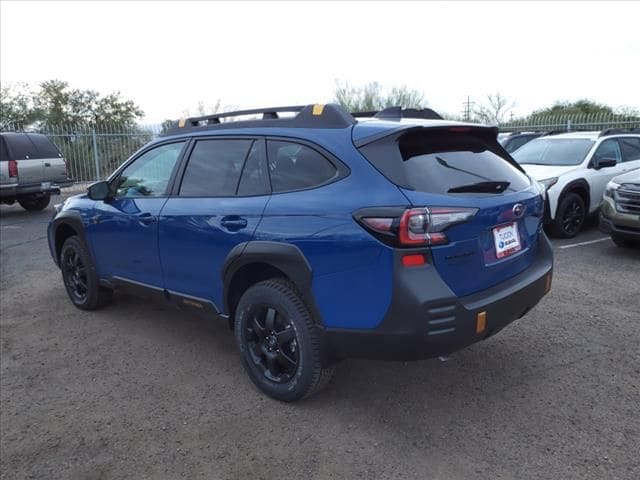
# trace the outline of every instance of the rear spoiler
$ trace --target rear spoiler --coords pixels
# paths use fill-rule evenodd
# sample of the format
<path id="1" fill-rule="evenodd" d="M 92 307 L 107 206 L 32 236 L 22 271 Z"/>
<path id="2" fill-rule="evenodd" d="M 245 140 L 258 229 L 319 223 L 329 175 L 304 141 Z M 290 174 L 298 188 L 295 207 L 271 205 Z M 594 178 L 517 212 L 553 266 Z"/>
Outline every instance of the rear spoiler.
<path id="1" fill-rule="evenodd" d="M 354 141 L 354 145 L 358 148 L 390 136 L 394 136 L 400 133 L 406 133 L 412 131 L 422 130 L 437 131 L 460 132 L 469 132 L 478 133 L 493 139 L 497 141 L 498 127 L 488 126 L 473 124 L 455 124 L 432 126 L 422 126 L 413 124 L 405 124 L 392 129 L 386 130 Z"/>

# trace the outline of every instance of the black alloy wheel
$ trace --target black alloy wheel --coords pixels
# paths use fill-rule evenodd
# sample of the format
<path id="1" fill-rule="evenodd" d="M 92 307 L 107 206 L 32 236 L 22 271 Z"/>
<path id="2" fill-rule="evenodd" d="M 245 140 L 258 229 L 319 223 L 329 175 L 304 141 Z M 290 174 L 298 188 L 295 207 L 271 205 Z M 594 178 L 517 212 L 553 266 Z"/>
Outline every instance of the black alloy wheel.
<path id="1" fill-rule="evenodd" d="M 322 332 L 309 306 L 295 284 L 285 278 L 274 278 L 253 284 L 243 293 L 235 310 L 234 319 L 234 329 L 236 341 L 245 370 L 254 384 L 267 395 L 281 401 L 290 402 L 299 400 L 317 393 L 328 385 L 333 375 L 334 367 L 324 356 L 322 344 Z"/>
<path id="2" fill-rule="evenodd" d="M 63 273 L 63 277 L 67 290 L 75 304 L 82 304 L 86 302 L 88 293 L 88 286 L 87 269 L 78 251 L 74 249 L 66 249 L 62 258 L 61 266 Z"/>
<path id="3" fill-rule="evenodd" d="M 299 361 L 298 352 L 298 342 L 294 328 L 283 313 L 268 305 L 255 305 L 250 308 L 249 316 L 250 320 L 246 328 L 247 342 L 251 359 L 256 367 L 268 380 L 278 383 L 288 382 L 296 373 Z"/>
<path id="4" fill-rule="evenodd" d="M 562 221 L 564 231 L 569 235 L 573 236 L 578 233 L 584 221 L 584 210 L 580 202 L 579 202 L 574 199 L 567 207 L 564 213 Z"/>
<path id="5" fill-rule="evenodd" d="M 93 310 L 101 307 L 110 301 L 113 295 L 113 291 L 100 285 L 99 279 L 95 270 L 92 258 L 83 241 L 77 236 L 68 237 L 62 246 L 59 258 L 59 263 L 65 288 L 70 299 L 75 306 L 83 310 Z"/>
<path id="6" fill-rule="evenodd" d="M 576 193 L 570 192 L 561 198 L 556 212 L 556 216 L 551 227 L 551 232 L 555 237 L 564 238 L 570 238 L 574 237 L 581 231 L 586 219 L 586 212 L 585 203 L 581 196 Z"/>

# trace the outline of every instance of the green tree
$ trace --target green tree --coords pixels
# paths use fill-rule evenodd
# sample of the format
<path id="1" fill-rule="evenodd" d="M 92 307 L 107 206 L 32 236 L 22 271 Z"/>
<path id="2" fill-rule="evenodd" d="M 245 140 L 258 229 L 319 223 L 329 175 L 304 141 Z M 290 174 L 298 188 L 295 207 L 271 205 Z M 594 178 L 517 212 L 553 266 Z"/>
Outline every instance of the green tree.
<path id="1" fill-rule="evenodd" d="M 0 86 L 0 127 L 5 128 L 14 125 L 19 125 L 30 124 L 38 120 L 40 115 L 35 106 L 33 93 L 27 84 L 12 84 Z"/>
<path id="2" fill-rule="evenodd" d="M 131 100 L 123 99 L 118 91 L 101 96 L 97 91 L 70 88 L 68 82 L 57 80 L 50 80 L 40 83 L 37 89 L 32 89 L 28 84 L 18 84 L 2 86 L 0 98 L 2 113 L 1 122 L 4 127 L 14 125 L 21 127 L 35 124 L 46 125 L 71 125 L 106 124 L 131 127 L 135 125 L 137 119 L 143 117 L 143 111 Z"/>
<path id="3" fill-rule="evenodd" d="M 353 86 L 345 82 L 337 80 L 335 89 L 333 102 L 337 103 L 350 112 L 378 111 L 388 107 L 396 106 L 400 106 L 404 108 L 415 108 L 420 109 L 425 107 L 427 103 L 424 98 L 424 94 L 416 90 L 410 89 L 406 86 L 394 87 L 390 90 L 388 94 L 384 93 L 381 85 L 376 82 L 371 82 L 363 86 Z"/>

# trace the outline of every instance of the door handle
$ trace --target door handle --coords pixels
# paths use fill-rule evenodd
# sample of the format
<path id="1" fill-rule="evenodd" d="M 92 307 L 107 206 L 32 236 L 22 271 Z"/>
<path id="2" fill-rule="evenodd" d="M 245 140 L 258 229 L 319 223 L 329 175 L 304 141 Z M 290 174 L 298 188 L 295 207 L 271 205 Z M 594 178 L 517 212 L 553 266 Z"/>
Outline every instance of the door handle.
<path id="1" fill-rule="evenodd" d="M 241 229 L 246 228 L 248 223 L 246 219 L 235 216 L 228 216 L 221 219 L 221 225 L 225 228 L 230 231 L 236 231 Z"/>
<path id="2" fill-rule="evenodd" d="M 48 162 L 45 162 L 44 165 L 45 167 L 49 167 L 52 165 Z"/>
<path id="3" fill-rule="evenodd" d="M 145 225 L 148 225 L 157 221 L 157 217 L 148 212 L 138 214 L 138 218 L 139 222 Z"/>

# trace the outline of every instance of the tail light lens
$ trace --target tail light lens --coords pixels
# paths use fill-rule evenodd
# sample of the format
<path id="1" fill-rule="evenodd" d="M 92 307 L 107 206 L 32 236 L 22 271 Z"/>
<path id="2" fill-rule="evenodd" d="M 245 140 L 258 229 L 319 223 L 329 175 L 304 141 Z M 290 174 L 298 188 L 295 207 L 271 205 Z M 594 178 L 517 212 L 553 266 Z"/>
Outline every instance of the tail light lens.
<path id="1" fill-rule="evenodd" d="M 478 208 L 440 207 L 425 207 L 400 210 L 396 208 L 390 208 L 387 215 L 379 209 L 375 209 L 376 216 L 368 216 L 368 208 L 356 213 L 355 218 L 368 230 L 383 242 L 395 246 L 408 247 L 431 246 L 446 244 L 449 240 L 446 235 L 445 230 L 457 224 L 469 221 L 477 212 Z"/>
<path id="2" fill-rule="evenodd" d="M 9 177 L 18 177 L 18 165 L 16 160 L 9 160 L 8 163 L 8 169 Z"/>

